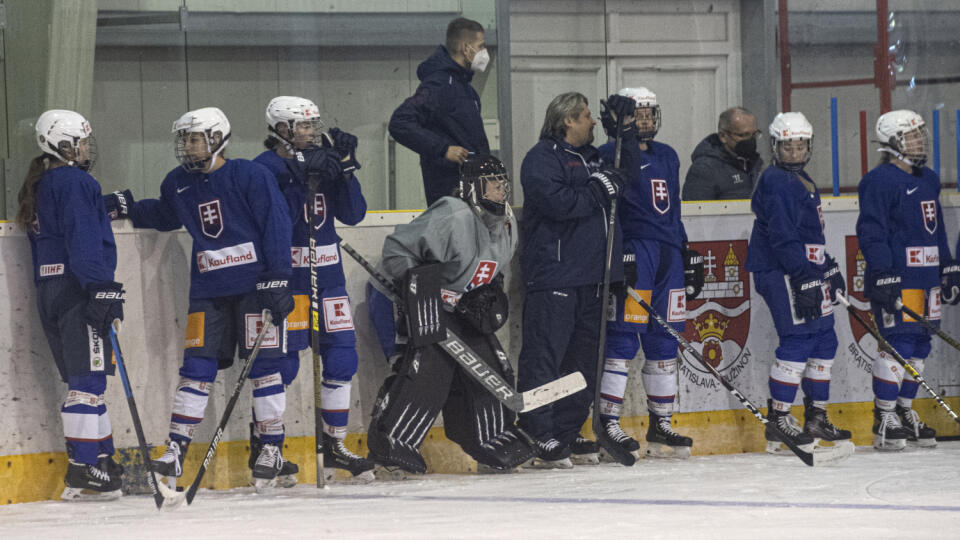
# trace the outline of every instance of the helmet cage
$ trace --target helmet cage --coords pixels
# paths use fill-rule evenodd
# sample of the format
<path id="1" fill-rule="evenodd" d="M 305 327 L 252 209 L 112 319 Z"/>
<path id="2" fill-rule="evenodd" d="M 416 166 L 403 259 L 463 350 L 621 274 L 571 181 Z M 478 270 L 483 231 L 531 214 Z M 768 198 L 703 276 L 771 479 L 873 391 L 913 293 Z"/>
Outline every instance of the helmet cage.
<path id="1" fill-rule="evenodd" d="M 929 137 L 929 133 L 925 125 L 921 125 L 913 129 L 905 131 L 899 131 L 886 142 L 881 141 L 881 144 L 890 149 L 895 156 L 914 167 L 923 167 L 926 163 L 928 156 L 927 152 Z M 908 135 L 915 132 L 919 135 L 913 137 L 908 137 Z"/>
<path id="2" fill-rule="evenodd" d="M 223 150 L 230 136 L 228 132 L 225 137 L 222 131 L 209 129 L 198 131 L 191 131 L 187 129 L 182 129 L 175 132 L 175 155 L 178 161 L 185 170 L 189 172 L 206 171 L 210 169 L 218 154 Z M 203 156 L 188 153 L 187 146 L 192 134 L 200 134 L 204 137 L 207 153 Z M 220 141 L 214 141 L 214 134 L 220 134 Z"/>
<path id="3" fill-rule="evenodd" d="M 786 170 L 797 172 L 805 168 L 805 167 L 812 157 L 813 147 L 812 142 L 813 138 L 812 134 L 809 138 L 801 137 L 779 139 L 773 136 L 770 137 L 771 150 L 773 158 L 773 162 L 778 166 Z M 803 159 L 796 162 L 788 162 L 781 158 L 782 143 L 789 141 L 802 141 L 806 142 L 807 150 Z"/>
<path id="4" fill-rule="evenodd" d="M 646 104 L 642 105 L 638 105 L 635 110 L 638 112 L 642 109 L 652 109 L 654 118 L 654 126 L 652 130 L 642 131 L 639 125 L 639 119 L 635 112 L 635 119 L 637 130 L 637 135 L 641 142 L 647 142 L 654 139 L 661 127 L 661 108 L 659 104 Z"/>
<path id="5" fill-rule="evenodd" d="M 481 208 L 497 216 L 505 215 L 507 205 L 510 199 L 511 185 L 505 169 L 501 162 L 493 156 L 485 158 L 469 158 L 461 167 L 459 197 L 475 208 Z M 503 199 L 499 201 L 487 198 L 488 189 L 491 185 L 503 192 Z"/>
<path id="6" fill-rule="evenodd" d="M 322 129 L 325 124 L 320 118 L 306 118 L 302 119 L 290 118 L 278 122 L 274 125 L 268 127 L 269 135 L 278 140 L 292 151 L 306 149 L 312 146 L 322 146 Z M 310 131 L 307 126 L 312 127 Z"/>

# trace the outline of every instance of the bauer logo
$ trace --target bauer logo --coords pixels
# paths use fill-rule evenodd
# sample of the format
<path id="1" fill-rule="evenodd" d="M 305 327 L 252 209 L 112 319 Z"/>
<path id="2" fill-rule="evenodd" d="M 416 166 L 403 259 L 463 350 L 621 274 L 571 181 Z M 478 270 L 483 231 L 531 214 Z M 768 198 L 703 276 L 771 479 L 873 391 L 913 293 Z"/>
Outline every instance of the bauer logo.
<path id="1" fill-rule="evenodd" d="M 199 216 L 202 229 L 205 235 L 214 238 L 218 238 L 223 231 L 224 227 L 223 218 L 221 208 L 220 200 L 217 199 L 212 201 L 204 203 L 198 205 Z"/>
<path id="2" fill-rule="evenodd" d="M 323 298 L 324 318 L 325 329 L 328 333 L 353 330 L 354 326 L 348 296 L 343 296 L 339 297 Z"/>
<path id="3" fill-rule="evenodd" d="M 704 359 L 731 381 L 735 380 L 750 363 L 751 353 L 746 346 L 750 323 L 750 290 L 749 275 L 744 266 L 747 253 L 747 240 L 734 240 L 733 241 L 691 242 L 689 247 L 703 254 L 704 272 L 704 286 L 698 298 L 688 301 L 686 307 L 686 326 L 683 334 Z M 717 380 L 686 351 L 680 350 L 684 361 L 680 366 L 680 372 L 691 383 L 704 388 L 723 390 Z"/>
<path id="4" fill-rule="evenodd" d="M 653 208 L 660 214 L 666 214 L 670 208 L 670 198 L 666 180 L 660 179 L 650 179 L 651 199 Z"/>
<path id="5" fill-rule="evenodd" d="M 865 294 L 866 277 L 865 276 L 866 262 L 862 253 L 859 248 L 858 238 L 854 235 L 847 235 L 845 239 L 845 275 L 848 288 L 847 298 L 853 308 L 860 317 L 872 325 L 877 325 Z M 872 373 L 872 364 L 877 354 L 877 343 L 875 339 L 852 315 L 848 314 L 849 323 L 854 340 L 846 348 L 852 356 L 857 368 L 867 373 Z"/>

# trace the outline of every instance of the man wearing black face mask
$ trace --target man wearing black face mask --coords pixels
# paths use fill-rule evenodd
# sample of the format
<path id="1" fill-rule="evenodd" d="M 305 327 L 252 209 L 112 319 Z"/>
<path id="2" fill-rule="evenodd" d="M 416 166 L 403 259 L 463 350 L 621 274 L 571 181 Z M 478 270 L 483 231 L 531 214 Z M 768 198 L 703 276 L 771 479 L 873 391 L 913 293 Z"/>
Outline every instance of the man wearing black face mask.
<path id="1" fill-rule="evenodd" d="M 723 112 L 719 117 L 718 132 L 708 136 L 698 144 L 692 155 L 692 164 L 686 175 L 682 191 L 682 199 L 686 201 L 695 200 L 749 199 L 758 178 L 763 169 L 763 162 L 756 150 L 758 132 L 756 117 L 747 109 L 740 107 L 734 107 Z"/>

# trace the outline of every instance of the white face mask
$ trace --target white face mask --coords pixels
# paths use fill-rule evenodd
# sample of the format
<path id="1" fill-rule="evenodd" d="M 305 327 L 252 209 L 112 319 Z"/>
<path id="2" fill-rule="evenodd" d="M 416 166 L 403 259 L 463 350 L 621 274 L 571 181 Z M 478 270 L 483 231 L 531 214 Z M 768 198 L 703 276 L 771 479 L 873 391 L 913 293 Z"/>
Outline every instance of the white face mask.
<path id="1" fill-rule="evenodd" d="M 471 69 L 478 72 L 484 72 L 489 62 L 490 58 L 487 50 L 485 48 L 478 51 L 471 62 Z"/>

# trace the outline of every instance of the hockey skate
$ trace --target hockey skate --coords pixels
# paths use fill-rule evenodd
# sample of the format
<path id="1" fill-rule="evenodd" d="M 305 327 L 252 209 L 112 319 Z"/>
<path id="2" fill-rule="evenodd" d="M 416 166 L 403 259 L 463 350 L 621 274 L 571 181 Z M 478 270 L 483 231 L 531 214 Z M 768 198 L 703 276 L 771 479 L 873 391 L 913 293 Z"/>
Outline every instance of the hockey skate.
<path id="1" fill-rule="evenodd" d="M 783 447 L 780 434 L 775 430 L 774 425 L 797 446 L 803 451 L 812 453 L 814 449 L 814 441 L 813 437 L 803 432 L 797 420 L 788 412 L 775 411 L 772 400 L 768 400 L 768 418 L 769 422 L 765 430 L 765 437 L 767 441 L 766 452 L 773 454 L 783 454 L 791 452 Z"/>
<path id="2" fill-rule="evenodd" d="M 60 498 L 67 501 L 98 501 L 115 500 L 121 496 L 122 478 L 120 474 L 111 475 L 109 471 L 102 468 L 98 465 L 81 464 L 70 459 L 64 482 L 66 486 Z"/>
<path id="3" fill-rule="evenodd" d="M 427 469 L 425 461 L 417 448 L 412 445 L 387 436 L 377 429 L 373 427 L 368 434 L 369 459 L 375 463 L 374 476 L 379 480 L 405 480 L 409 474 L 425 474 Z"/>
<path id="4" fill-rule="evenodd" d="M 271 444 L 263 444 L 253 468 L 252 476 L 254 487 L 258 492 L 277 486 L 277 478 L 283 467 L 283 459 L 279 447 Z"/>
<path id="5" fill-rule="evenodd" d="M 512 426 L 484 443 L 480 446 L 481 453 L 473 456 L 478 462 L 478 474 L 500 474 L 517 472 L 517 467 L 528 461 L 536 455 L 536 451 L 530 443 L 530 438 L 516 426 Z"/>
<path id="6" fill-rule="evenodd" d="M 639 457 L 639 443 L 624 432 L 617 418 L 606 419 L 602 421 L 602 427 L 597 436 L 597 441 L 600 447 L 600 459 L 605 462 L 619 463 L 631 467 Z"/>
<path id="7" fill-rule="evenodd" d="M 667 416 L 657 416 L 652 413 L 648 416 L 650 422 L 646 436 L 647 446 L 646 455 L 650 457 L 665 458 L 689 458 L 693 442 L 690 437 L 683 436 L 673 431 L 671 424 L 671 418 Z"/>
<path id="8" fill-rule="evenodd" d="M 537 469 L 573 469 L 573 464 L 570 458 L 570 447 L 566 446 L 561 446 L 560 442 L 553 438 L 543 441 L 536 441 L 536 451 L 537 455 L 531 461 L 530 467 Z"/>
<path id="9" fill-rule="evenodd" d="M 570 458 L 573 464 L 578 465 L 599 465 L 599 453 L 600 447 L 597 442 L 578 435 L 571 445 L 571 454 Z"/>
<path id="10" fill-rule="evenodd" d="M 849 441 L 852 435 L 850 431 L 838 428 L 829 421 L 826 410 L 815 406 L 809 398 L 805 398 L 804 427 L 804 432 L 814 438 L 814 442 L 818 444 L 823 441 L 838 443 L 842 441 Z"/>
<path id="11" fill-rule="evenodd" d="M 374 462 L 353 453 L 345 446 L 343 439 L 331 436 L 327 433 L 322 434 L 324 456 L 325 478 L 326 482 L 332 482 L 335 477 L 335 469 L 340 469 L 349 472 L 354 483 L 370 483 L 375 479 L 374 468 Z"/>
<path id="12" fill-rule="evenodd" d="M 276 479 L 276 487 L 291 488 L 295 486 L 298 482 L 297 475 L 299 471 L 298 465 L 288 460 L 284 459 L 282 463 L 282 468 Z M 248 468 L 252 471 L 260 454 L 263 444 L 259 438 L 254 435 L 253 428 L 253 424 L 251 421 L 250 426 L 250 452 L 248 462 Z M 282 448 L 281 450 L 281 458 L 282 456 Z"/>
<path id="13" fill-rule="evenodd" d="M 882 451 L 901 451 L 906 445 L 906 441 L 911 432 L 904 428 L 895 410 L 885 410 L 874 407 L 874 414 L 875 419 L 873 427 L 874 438 L 873 445 L 875 449 Z"/>
<path id="14" fill-rule="evenodd" d="M 931 448 L 937 446 L 936 431 L 928 426 L 920 420 L 918 414 L 911 408 L 907 408 L 897 405 L 895 409 L 902 423 L 903 428 L 909 433 L 906 440 L 908 444 L 920 447 Z"/>
<path id="15" fill-rule="evenodd" d="M 182 474 L 182 467 L 184 460 L 186 451 L 189 443 L 183 443 L 173 440 L 169 440 L 164 454 L 159 458 L 152 461 L 151 465 L 158 482 L 162 481 L 160 477 L 166 477 L 166 484 L 170 489 L 175 491 L 177 488 L 176 484 L 177 480 Z"/>

